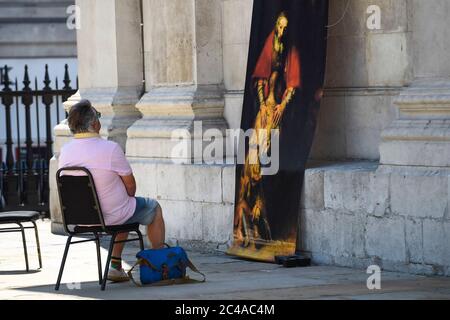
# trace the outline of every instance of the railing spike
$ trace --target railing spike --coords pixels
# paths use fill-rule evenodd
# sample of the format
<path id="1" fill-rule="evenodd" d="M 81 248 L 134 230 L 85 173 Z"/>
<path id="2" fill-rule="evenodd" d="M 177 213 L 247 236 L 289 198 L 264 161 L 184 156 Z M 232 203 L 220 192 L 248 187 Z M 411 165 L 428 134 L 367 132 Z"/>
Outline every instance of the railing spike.
<path id="1" fill-rule="evenodd" d="M 6 91 L 10 89 L 9 87 L 10 83 L 8 71 L 8 67 L 5 63 L 4 70 L 4 90 Z"/>
<path id="2" fill-rule="evenodd" d="M 45 75 L 44 80 L 45 88 L 49 88 L 49 86 L 51 82 L 49 75 L 48 68 L 48 64 L 46 64 L 45 67 Z"/>
<path id="3" fill-rule="evenodd" d="M 69 73 L 68 68 L 68 64 L 65 64 L 65 68 L 64 77 L 63 83 L 66 85 L 62 88 L 65 90 L 71 90 L 70 84 L 71 82 Z"/>
<path id="4" fill-rule="evenodd" d="M 25 65 L 25 70 L 23 83 L 25 87 L 24 86 L 24 90 L 30 89 L 29 88 L 30 83 L 31 83 L 29 79 L 28 67 L 29 66 Z"/>

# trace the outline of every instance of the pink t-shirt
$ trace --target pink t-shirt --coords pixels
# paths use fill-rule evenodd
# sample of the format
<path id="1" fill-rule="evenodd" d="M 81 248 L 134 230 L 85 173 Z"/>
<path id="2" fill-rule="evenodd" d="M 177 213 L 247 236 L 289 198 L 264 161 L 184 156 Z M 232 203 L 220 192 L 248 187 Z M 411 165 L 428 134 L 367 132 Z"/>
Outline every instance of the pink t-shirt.
<path id="1" fill-rule="evenodd" d="M 134 213 L 136 205 L 136 199 L 128 195 L 120 176 L 127 176 L 132 174 L 132 170 L 121 148 L 117 143 L 105 140 L 99 137 L 89 137 L 91 138 L 73 139 L 62 147 L 59 159 L 59 168 L 74 166 L 79 166 L 87 168 L 92 174 L 106 225 L 117 225 L 125 223 Z"/>

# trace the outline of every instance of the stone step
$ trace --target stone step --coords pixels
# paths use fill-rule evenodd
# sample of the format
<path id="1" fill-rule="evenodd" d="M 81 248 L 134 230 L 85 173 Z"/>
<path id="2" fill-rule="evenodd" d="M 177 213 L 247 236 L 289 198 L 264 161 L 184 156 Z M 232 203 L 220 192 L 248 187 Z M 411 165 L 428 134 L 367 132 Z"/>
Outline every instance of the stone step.
<path id="1" fill-rule="evenodd" d="M 65 19 L 68 15 L 66 12 L 67 7 L 74 4 L 74 1 L 14 1 L 0 1 L 0 23 L 25 23 L 30 22 L 43 23 L 54 22 L 53 20 L 60 19 L 58 20 Z"/>
<path id="2" fill-rule="evenodd" d="M 76 42 L 76 34 L 72 30 L 68 30 L 64 24 L 28 24 L 14 25 L 10 24 L 2 25 L 0 23 L 0 43 L 13 43 L 17 44 L 26 43 L 35 43 L 44 44 L 62 42 Z"/>

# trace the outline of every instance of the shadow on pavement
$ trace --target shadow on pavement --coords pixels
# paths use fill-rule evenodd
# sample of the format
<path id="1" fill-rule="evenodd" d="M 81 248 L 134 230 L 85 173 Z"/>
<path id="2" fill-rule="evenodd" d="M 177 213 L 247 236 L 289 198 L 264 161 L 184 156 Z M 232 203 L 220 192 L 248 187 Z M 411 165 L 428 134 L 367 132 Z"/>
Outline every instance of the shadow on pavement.
<path id="1" fill-rule="evenodd" d="M 0 271 L 0 275 L 22 275 L 33 274 L 41 272 L 41 270 L 39 269 L 37 270 L 31 270 L 27 272 L 26 270 L 6 270 Z"/>

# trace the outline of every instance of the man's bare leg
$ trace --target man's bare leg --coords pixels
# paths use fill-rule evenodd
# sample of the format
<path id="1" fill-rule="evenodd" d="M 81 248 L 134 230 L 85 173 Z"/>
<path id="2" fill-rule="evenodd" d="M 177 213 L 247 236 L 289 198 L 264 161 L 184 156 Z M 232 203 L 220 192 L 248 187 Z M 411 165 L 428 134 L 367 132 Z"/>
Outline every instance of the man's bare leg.
<path id="1" fill-rule="evenodd" d="M 165 238 L 165 226 L 161 207 L 158 205 L 156 209 L 156 213 L 155 217 L 153 221 L 149 226 L 148 224 L 147 234 L 150 242 L 151 242 L 153 250 L 154 249 L 158 249 L 163 247 L 164 246 Z"/>
<path id="2" fill-rule="evenodd" d="M 108 280 L 116 282 L 128 281 L 129 279 L 123 270 L 122 265 L 122 261 L 121 256 L 124 248 L 125 242 L 120 243 L 115 243 L 112 251 L 110 267 L 108 275 Z M 128 232 L 124 232 L 126 233 L 121 233 L 116 236 L 115 241 L 120 241 L 127 240 L 128 236 Z"/>
<path id="3" fill-rule="evenodd" d="M 122 253 L 124 248 L 125 242 L 121 243 L 116 243 L 113 248 L 112 254 L 112 258 L 113 257 L 121 258 Z M 121 233 L 117 235 L 115 240 L 118 241 L 120 241 L 127 240 L 128 236 L 128 232 L 124 232 L 126 233 Z"/>

